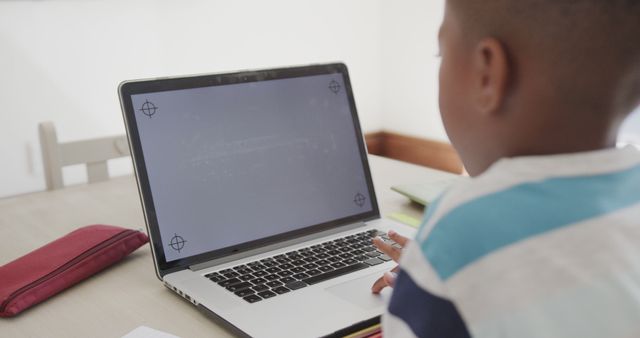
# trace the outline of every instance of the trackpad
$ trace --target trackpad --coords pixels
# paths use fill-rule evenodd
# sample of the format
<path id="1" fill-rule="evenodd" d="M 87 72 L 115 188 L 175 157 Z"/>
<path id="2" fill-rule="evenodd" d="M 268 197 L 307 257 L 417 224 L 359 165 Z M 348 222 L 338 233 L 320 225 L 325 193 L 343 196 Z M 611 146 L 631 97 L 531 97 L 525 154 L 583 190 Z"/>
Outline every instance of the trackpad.
<path id="1" fill-rule="evenodd" d="M 382 309 L 388 303 L 392 291 L 391 288 L 385 288 L 381 294 L 376 295 L 371 293 L 371 287 L 376 280 L 383 275 L 384 272 L 379 271 L 369 275 L 353 280 L 328 288 L 326 290 L 344 300 L 348 301 L 353 304 L 367 310 L 379 307 Z"/>

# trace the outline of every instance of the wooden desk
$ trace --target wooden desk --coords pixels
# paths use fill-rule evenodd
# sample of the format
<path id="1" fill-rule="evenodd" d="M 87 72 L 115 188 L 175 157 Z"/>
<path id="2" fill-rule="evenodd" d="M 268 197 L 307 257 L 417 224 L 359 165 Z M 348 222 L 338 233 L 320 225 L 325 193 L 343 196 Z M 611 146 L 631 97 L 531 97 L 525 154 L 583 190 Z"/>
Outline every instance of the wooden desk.
<path id="1" fill-rule="evenodd" d="M 228 333 L 202 314 L 193 306 L 166 289 L 155 276 L 151 254 L 149 246 L 144 246 L 121 263 L 83 282 L 14 318 L 0 320 L 0 337 L 120 337 L 139 326 L 144 325 L 183 337 L 230 337 Z M 100 223 L 118 225 L 131 228 L 144 229 L 144 221 L 134 177 L 129 176 L 111 179 L 107 182 L 69 187 L 61 190 L 35 193 L 0 200 L 0 266 L 83 225 Z M 453 176 L 447 173 L 375 156 L 370 156 L 370 163 L 378 200 L 382 215 L 392 212 L 401 211 L 417 217 L 421 216 L 422 210 L 397 193 L 389 190 L 391 185 L 427 182 Z"/>

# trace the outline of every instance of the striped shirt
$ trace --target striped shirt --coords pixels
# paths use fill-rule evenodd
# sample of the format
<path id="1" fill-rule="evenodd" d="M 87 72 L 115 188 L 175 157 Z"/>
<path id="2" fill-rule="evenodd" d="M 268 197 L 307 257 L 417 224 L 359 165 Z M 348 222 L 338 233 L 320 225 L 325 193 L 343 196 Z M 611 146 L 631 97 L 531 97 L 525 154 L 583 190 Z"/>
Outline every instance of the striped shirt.
<path id="1" fill-rule="evenodd" d="M 400 264 L 401 268 L 387 311 L 382 318 L 385 337 L 582 337 L 640 337 L 640 150 L 630 147 L 564 155 L 524 157 L 500 160 L 483 174 L 453 187 L 431 206 L 415 239 L 405 248 Z"/>

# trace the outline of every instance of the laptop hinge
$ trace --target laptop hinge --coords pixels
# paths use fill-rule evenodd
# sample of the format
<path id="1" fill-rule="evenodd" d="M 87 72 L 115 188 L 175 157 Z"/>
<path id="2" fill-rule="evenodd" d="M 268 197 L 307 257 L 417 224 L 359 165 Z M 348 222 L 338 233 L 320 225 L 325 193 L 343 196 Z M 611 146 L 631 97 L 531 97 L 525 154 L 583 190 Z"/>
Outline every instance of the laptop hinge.
<path id="1" fill-rule="evenodd" d="M 195 264 L 188 267 L 193 271 L 197 271 L 244 258 L 294 245 L 311 240 L 363 227 L 367 225 L 363 222 L 359 222 L 328 230 L 281 242 L 276 243 L 258 248 L 212 260 L 206 262 Z"/>

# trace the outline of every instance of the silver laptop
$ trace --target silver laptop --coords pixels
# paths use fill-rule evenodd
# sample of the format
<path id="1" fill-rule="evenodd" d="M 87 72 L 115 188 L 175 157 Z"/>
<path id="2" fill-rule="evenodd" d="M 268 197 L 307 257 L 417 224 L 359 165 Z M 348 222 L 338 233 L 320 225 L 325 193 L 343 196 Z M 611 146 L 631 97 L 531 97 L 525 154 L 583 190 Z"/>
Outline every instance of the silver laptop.
<path id="1" fill-rule="evenodd" d="M 395 263 L 371 245 L 371 237 L 392 229 L 409 235 L 406 227 L 380 218 L 379 212 L 347 69 L 344 63 L 298 67 L 183 77 L 128 81 L 120 84 L 119 93 L 157 275 L 164 285 L 203 311 L 236 335 L 259 337 L 315 337 L 331 335 L 340 330 L 382 314 L 390 290 L 374 296 L 370 291 L 371 284 Z"/>

